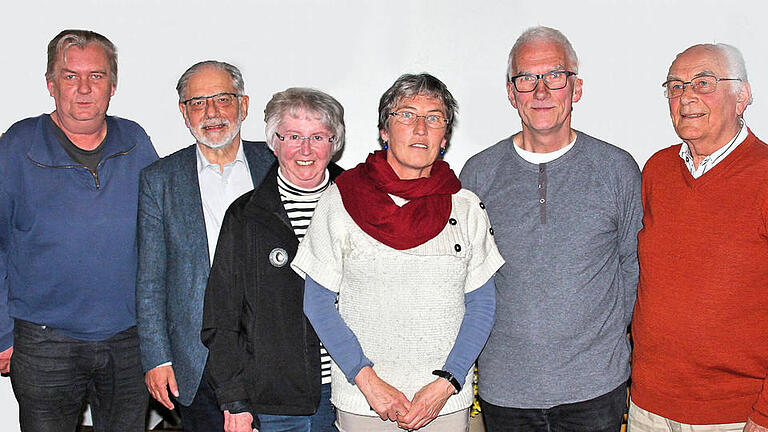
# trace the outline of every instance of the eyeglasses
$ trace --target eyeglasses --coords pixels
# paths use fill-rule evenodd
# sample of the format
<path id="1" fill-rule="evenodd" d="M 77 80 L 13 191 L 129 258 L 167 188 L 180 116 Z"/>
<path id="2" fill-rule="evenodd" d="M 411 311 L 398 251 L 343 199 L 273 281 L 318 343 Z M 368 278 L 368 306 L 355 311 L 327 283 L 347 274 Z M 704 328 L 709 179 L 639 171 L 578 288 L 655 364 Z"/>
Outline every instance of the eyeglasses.
<path id="1" fill-rule="evenodd" d="M 540 74 L 522 74 L 511 77 L 510 82 L 512 82 L 516 90 L 521 93 L 533 92 L 536 88 L 540 79 L 544 82 L 545 86 L 550 90 L 558 90 L 563 88 L 567 85 L 567 81 L 570 76 L 578 75 L 577 73 L 564 70 L 558 70 Z"/>
<path id="2" fill-rule="evenodd" d="M 213 101 L 214 105 L 218 108 L 223 109 L 232 106 L 236 99 L 241 96 L 235 93 L 227 92 L 223 92 L 214 95 L 194 97 L 180 102 L 187 106 L 189 110 L 196 111 L 201 111 L 205 109 L 209 100 Z"/>
<path id="3" fill-rule="evenodd" d="M 710 75 L 703 75 L 695 78 L 690 81 L 685 82 L 681 80 L 672 79 L 663 83 L 665 97 L 672 99 L 682 96 L 686 85 L 690 85 L 691 89 L 697 94 L 708 94 L 715 91 L 719 81 L 743 81 L 739 78 L 720 78 Z"/>
<path id="4" fill-rule="evenodd" d="M 306 140 L 311 145 L 318 145 L 328 143 L 333 143 L 335 140 L 335 136 L 325 137 L 327 136 L 319 135 L 301 136 L 297 134 L 288 134 L 284 136 L 275 131 L 275 136 L 281 141 L 293 146 L 297 146 L 301 144 Z"/>
<path id="5" fill-rule="evenodd" d="M 424 118 L 427 127 L 435 129 L 441 129 L 447 127 L 447 121 L 443 116 L 439 114 L 417 115 L 416 113 L 409 111 L 402 111 L 398 112 L 390 112 L 388 115 L 393 117 L 400 123 L 404 125 L 412 125 L 416 124 L 419 118 Z"/>

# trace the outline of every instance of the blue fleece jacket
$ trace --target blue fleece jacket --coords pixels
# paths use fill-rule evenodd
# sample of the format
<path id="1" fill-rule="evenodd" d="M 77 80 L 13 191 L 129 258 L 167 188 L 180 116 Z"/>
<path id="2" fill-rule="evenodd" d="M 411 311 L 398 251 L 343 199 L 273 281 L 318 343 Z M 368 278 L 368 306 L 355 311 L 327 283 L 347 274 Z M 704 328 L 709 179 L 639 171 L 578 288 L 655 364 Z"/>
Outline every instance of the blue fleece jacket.
<path id="1" fill-rule="evenodd" d="M 79 340 L 103 340 L 135 324 L 136 232 L 139 171 L 158 158 L 146 132 L 136 123 L 116 117 L 107 117 L 107 134 L 101 161 L 94 172 L 72 161 L 54 134 L 54 125 L 49 114 L 16 122 L 0 140 L 0 351 L 13 345 L 13 318 L 44 325 Z"/>

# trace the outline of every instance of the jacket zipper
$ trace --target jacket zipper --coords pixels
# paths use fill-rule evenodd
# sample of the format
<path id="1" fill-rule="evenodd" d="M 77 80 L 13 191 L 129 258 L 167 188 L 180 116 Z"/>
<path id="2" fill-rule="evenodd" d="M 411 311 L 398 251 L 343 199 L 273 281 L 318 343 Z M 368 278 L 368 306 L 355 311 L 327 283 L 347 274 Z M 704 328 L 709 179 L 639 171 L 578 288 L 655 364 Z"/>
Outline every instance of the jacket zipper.
<path id="1" fill-rule="evenodd" d="M 40 167 L 47 168 L 62 169 L 66 169 L 83 168 L 87 170 L 93 176 L 96 188 L 100 190 L 100 182 L 98 173 L 98 169 L 102 166 L 104 162 L 110 159 L 120 156 L 126 155 L 132 151 L 136 147 L 135 145 L 129 149 L 125 151 L 116 153 L 105 158 L 101 160 L 97 166 L 97 170 L 93 170 L 83 165 L 68 165 L 54 166 L 43 164 L 32 159 L 27 154 L 26 157 L 27 159 L 34 164 Z"/>

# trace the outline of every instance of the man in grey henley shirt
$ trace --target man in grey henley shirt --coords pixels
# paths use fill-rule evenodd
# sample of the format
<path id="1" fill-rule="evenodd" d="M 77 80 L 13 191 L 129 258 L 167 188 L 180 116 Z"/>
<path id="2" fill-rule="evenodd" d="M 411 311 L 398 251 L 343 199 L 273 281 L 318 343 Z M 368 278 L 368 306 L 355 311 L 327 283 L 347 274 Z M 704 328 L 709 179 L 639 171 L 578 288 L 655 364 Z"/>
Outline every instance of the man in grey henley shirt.
<path id="1" fill-rule="evenodd" d="M 507 74 L 507 92 L 522 121 L 522 131 L 477 154 L 466 163 L 461 174 L 462 186 L 476 193 L 485 204 L 495 231 L 495 239 L 506 263 L 496 274 L 497 300 L 496 322 L 479 361 L 479 390 L 487 431 L 618 431 L 626 408 L 626 384 L 629 374 L 630 347 L 626 335 L 636 295 L 638 269 L 636 249 L 642 214 L 639 168 L 629 153 L 570 128 L 572 105 L 582 96 L 582 80 L 577 77 L 578 59 L 567 37 L 553 28 L 535 27 L 523 32 L 510 52 Z"/>

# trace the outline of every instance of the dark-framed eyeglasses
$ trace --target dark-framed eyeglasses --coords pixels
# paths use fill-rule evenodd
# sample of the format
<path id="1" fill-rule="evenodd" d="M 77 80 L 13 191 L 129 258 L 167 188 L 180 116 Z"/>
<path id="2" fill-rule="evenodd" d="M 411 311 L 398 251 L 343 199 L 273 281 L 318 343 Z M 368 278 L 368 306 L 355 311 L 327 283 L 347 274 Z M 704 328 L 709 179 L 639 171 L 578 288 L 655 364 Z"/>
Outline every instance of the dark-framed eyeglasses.
<path id="1" fill-rule="evenodd" d="M 567 86 L 568 77 L 578 75 L 574 72 L 565 70 L 557 70 L 541 74 L 522 74 L 511 77 L 510 82 L 512 82 L 517 92 L 524 93 L 531 92 L 535 90 L 538 84 L 539 80 L 543 81 L 546 87 L 550 90 L 558 90 Z"/>
<path id="2" fill-rule="evenodd" d="M 435 129 L 441 129 L 447 127 L 447 119 L 439 114 L 416 115 L 416 113 L 409 111 L 400 111 L 398 112 L 390 112 L 388 115 L 392 117 L 401 124 L 408 125 L 412 125 L 416 124 L 419 118 L 423 118 L 427 127 Z"/>
<path id="3" fill-rule="evenodd" d="M 713 93 L 716 89 L 718 81 L 743 81 L 739 78 L 719 78 L 712 75 L 701 75 L 689 81 L 684 81 L 676 79 L 668 80 L 661 85 L 664 87 L 664 95 L 669 99 L 673 99 L 682 96 L 685 86 L 689 85 L 692 90 L 697 94 L 706 94 Z"/>
<path id="4" fill-rule="evenodd" d="M 239 96 L 243 96 L 236 93 L 227 92 L 220 93 L 208 96 L 199 96 L 188 99 L 181 102 L 191 111 L 200 111 L 205 109 L 209 100 L 212 101 L 217 108 L 226 108 L 232 106 Z"/>
<path id="5" fill-rule="evenodd" d="M 307 136 L 303 136 L 296 134 L 290 134 L 282 135 L 275 131 L 275 136 L 281 141 L 289 145 L 296 146 L 300 145 L 305 140 L 311 145 L 316 145 L 328 143 L 333 143 L 335 140 L 335 136 L 327 137 L 319 134 Z"/>

